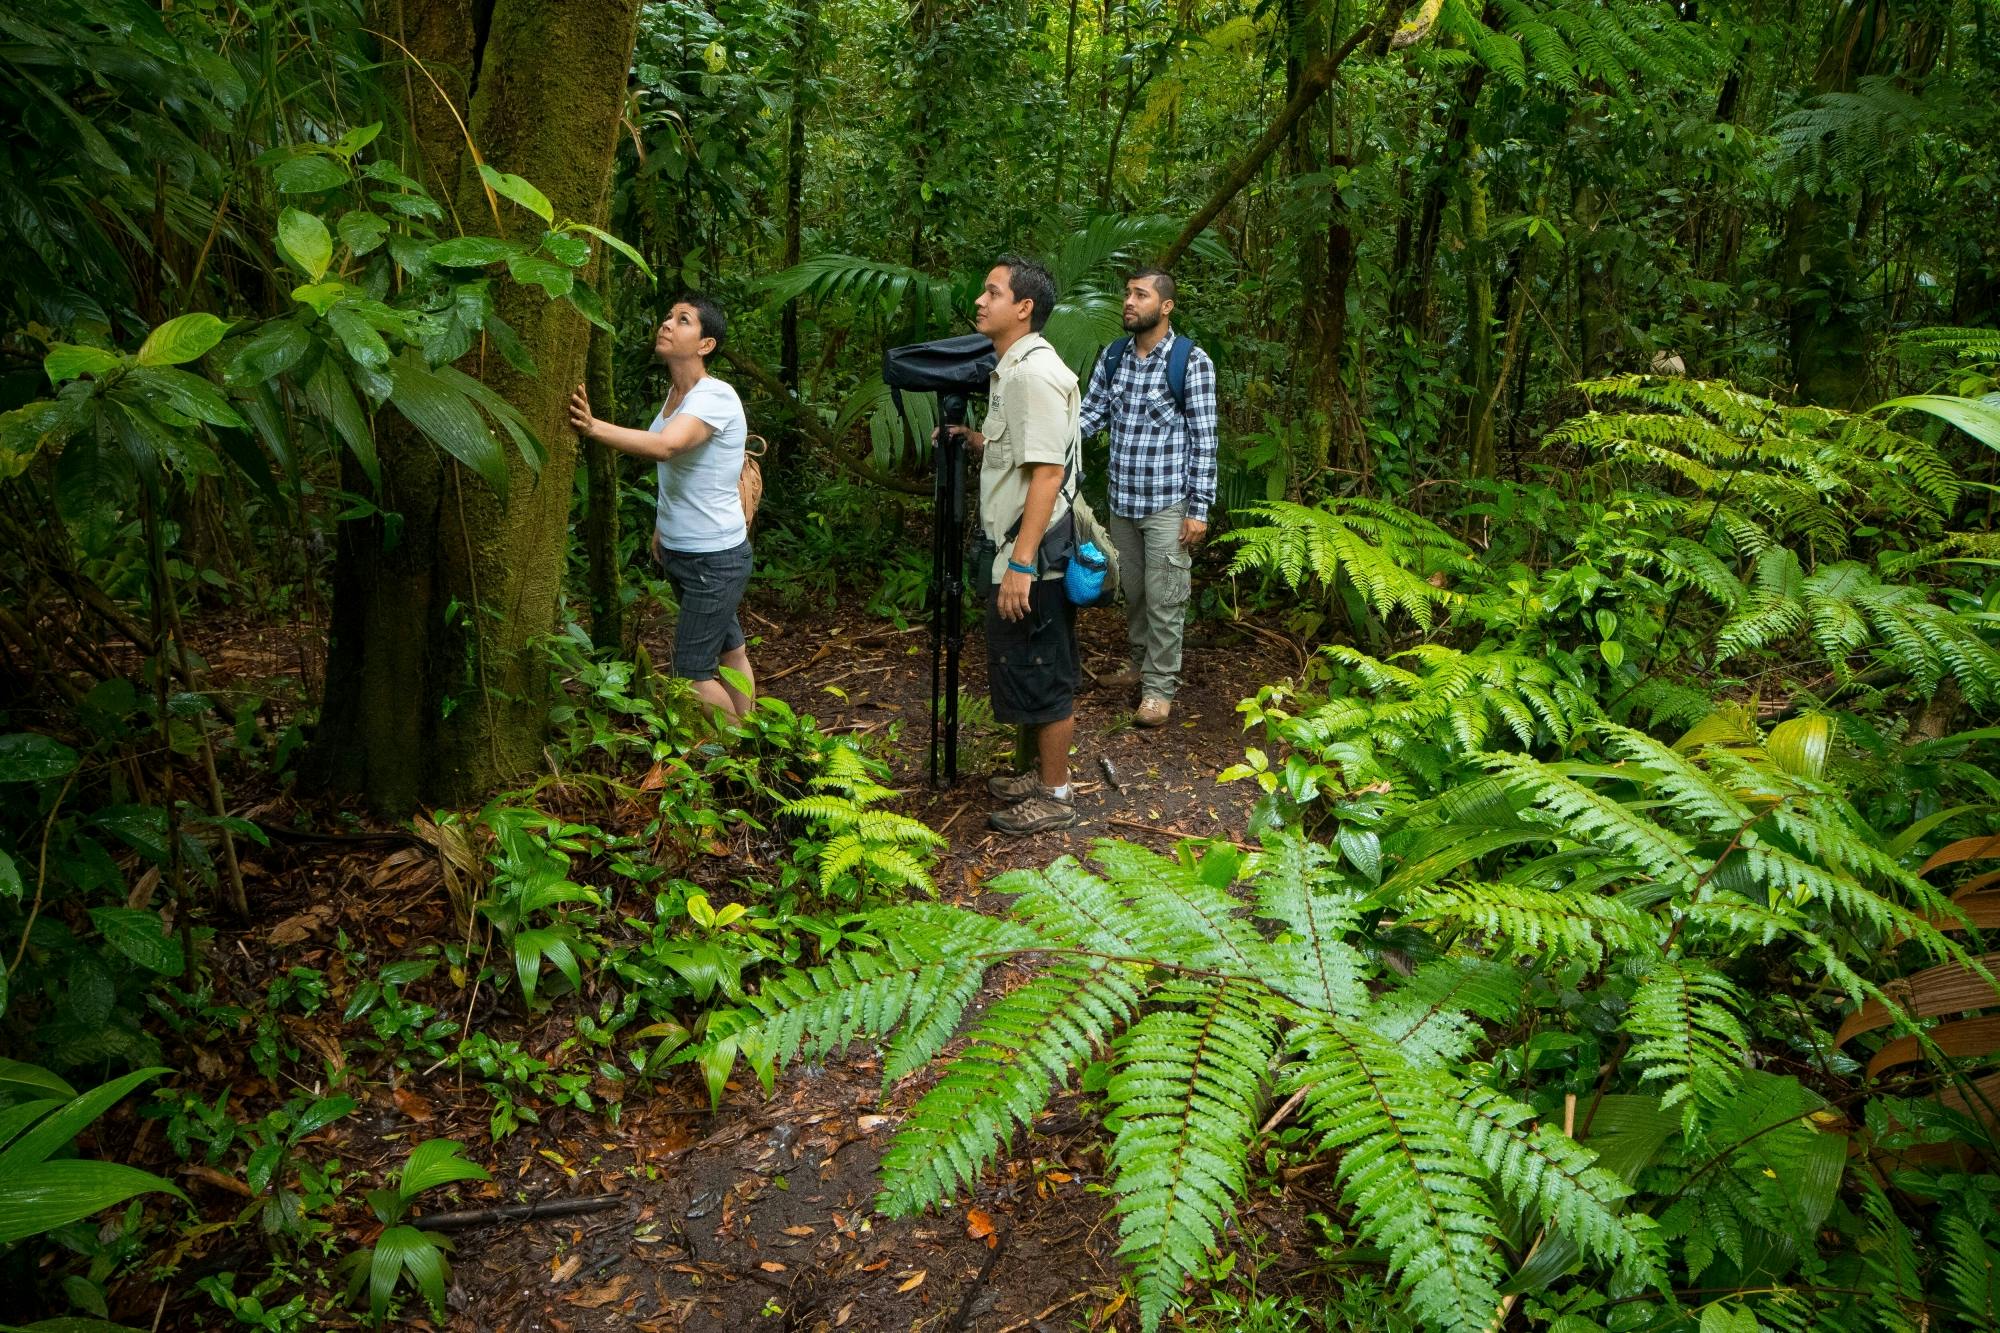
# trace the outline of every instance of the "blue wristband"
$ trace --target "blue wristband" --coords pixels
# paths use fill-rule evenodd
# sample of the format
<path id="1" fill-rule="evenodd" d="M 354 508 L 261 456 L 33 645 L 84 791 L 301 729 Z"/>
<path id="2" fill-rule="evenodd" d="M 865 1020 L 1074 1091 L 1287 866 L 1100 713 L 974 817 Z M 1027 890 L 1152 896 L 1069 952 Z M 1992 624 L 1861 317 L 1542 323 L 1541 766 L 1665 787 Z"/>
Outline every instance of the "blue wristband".
<path id="1" fill-rule="evenodd" d="M 1010 557 L 1007 562 L 1008 569 L 1013 572 L 1034 576 L 1037 572 L 1035 567 L 1021 564 Z"/>

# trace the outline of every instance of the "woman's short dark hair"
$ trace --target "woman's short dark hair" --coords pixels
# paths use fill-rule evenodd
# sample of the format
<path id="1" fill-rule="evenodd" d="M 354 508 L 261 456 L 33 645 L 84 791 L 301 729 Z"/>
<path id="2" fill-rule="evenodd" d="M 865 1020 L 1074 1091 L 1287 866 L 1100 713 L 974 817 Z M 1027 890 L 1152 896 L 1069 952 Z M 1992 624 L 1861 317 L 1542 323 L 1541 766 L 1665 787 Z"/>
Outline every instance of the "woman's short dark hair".
<path id="1" fill-rule="evenodd" d="M 702 337 L 713 339 L 716 345 L 710 355 L 720 351 L 726 338 L 728 321 L 720 306 L 711 298 L 698 292 L 686 291 L 676 297 L 672 305 L 687 304 L 695 310 Z"/>
<path id="2" fill-rule="evenodd" d="M 1030 323 L 1032 332 L 1041 332 L 1047 322 L 1058 297 L 1055 281 L 1047 268 L 1035 260 L 1013 255 L 1005 255 L 996 260 L 996 267 L 1006 267 L 1009 272 L 1009 286 L 1015 300 L 1028 300 L 1032 301 Z"/>

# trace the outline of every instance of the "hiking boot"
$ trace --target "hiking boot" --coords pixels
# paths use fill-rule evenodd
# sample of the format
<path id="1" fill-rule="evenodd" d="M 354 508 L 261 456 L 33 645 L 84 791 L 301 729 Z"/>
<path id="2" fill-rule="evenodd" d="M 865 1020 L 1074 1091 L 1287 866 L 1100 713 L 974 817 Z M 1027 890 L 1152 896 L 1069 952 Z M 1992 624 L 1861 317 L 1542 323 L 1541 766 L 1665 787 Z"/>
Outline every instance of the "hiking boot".
<path id="1" fill-rule="evenodd" d="M 1029 772 L 1006 774 L 996 774 L 989 777 L 986 786 L 990 795 L 1008 805 L 1015 805 L 1040 791 L 1040 784 L 1037 774 Z"/>
<path id="2" fill-rule="evenodd" d="M 1058 799 L 1037 781 L 1035 792 L 1007 808 L 992 813 L 989 817 L 989 825 L 1000 832 L 1017 835 L 1028 835 L 1050 830 L 1072 827 L 1079 821 L 1072 799 Z"/>
<path id="3" fill-rule="evenodd" d="M 1117 672 L 1097 677 L 1097 684 L 1102 688 L 1119 691 L 1136 689 L 1141 682 L 1141 674 L 1137 666 L 1127 664 Z"/>
<path id="4" fill-rule="evenodd" d="M 1162 726 L 1169 720 L 1172 705 L 1170 700 L 1154 697 L 1146 697 L 1135 712 L 1134 721 L 1140 727 L 1154 728 Z"/>

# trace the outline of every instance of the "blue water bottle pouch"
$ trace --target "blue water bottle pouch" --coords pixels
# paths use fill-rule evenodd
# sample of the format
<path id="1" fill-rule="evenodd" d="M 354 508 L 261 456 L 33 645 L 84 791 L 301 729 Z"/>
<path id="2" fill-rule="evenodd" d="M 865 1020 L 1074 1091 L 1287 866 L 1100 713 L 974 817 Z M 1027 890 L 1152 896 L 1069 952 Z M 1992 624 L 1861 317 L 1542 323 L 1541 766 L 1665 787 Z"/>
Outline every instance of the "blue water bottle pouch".
<path id="1" fill-rule="evenodd" d="M 1075 606 L 1086 607 L 1097 605 L 1103 597 L 1108 561 L 1105 555 L 1094 542 L 1083 541 L 1071 553 L 1064 576 L 1065 591 L 1069 601 Z"/>

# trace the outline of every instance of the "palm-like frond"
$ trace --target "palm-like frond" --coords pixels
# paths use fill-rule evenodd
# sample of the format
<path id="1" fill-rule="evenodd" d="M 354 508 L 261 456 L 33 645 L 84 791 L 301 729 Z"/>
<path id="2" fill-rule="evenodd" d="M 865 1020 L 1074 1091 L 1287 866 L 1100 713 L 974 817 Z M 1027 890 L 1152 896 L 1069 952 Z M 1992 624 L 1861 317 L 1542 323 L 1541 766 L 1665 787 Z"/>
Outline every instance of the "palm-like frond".
<path id="1" fill-rule="evenodd" d="M 1259 570 L 1275 573 L 1296 590 L 1312 579 L 1331 591 L 1338 580 L 1345 580 L 1381 618 L 1401 609 L 1422 629 L 1431 629 L 1439 609 L 1455 605 L 1462 597 L 1431 577 L 1469 574 L 1476 568 L 1464 543 L 1428 521 L 1395 505 L 1354 497 L 1329 499 L 1316 508 L 1279 501 L 1250 507 L 1245 524 L 1224 535 L 1239 546 L 1230 571 Z"/>

